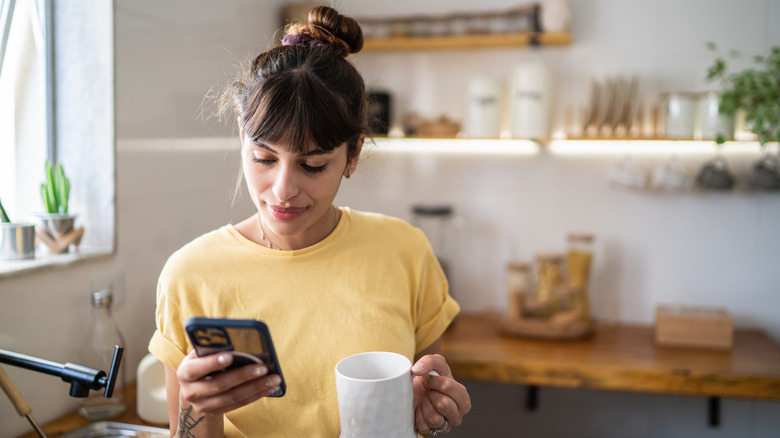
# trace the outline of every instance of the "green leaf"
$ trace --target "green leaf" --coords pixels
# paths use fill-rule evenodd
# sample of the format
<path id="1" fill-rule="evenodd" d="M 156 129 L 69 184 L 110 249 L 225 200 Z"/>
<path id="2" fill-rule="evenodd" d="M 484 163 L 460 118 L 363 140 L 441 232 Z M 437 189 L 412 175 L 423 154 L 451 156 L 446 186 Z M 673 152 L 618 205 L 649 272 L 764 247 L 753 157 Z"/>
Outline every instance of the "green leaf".
<path id="1" fill-rule="evenodd" d="M 0 203 L 0 222 L 11 222 L 3 206 L 1 200 Z"/>

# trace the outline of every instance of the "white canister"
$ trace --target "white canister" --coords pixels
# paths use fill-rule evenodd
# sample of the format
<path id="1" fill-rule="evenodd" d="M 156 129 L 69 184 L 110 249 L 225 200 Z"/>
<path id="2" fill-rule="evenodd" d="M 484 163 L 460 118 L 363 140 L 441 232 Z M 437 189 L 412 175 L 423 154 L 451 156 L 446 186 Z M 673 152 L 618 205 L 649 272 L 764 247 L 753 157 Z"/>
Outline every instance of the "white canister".
<path id="1" fill-rule="evenodd" d="M 546 63 L 539 61 L 534 61 L 518 65 L 513 71 L 510 79 L 509 107 L 510 133 L 513 138 L 540 139 L 546 139 L 550 137 L 550 133 L 552 102 L 552 93 L 554 80 L 552 69 L 548 67 Z"/>
<path id="2" fill-rule="evenodd" d="M 698 138 L 705 140 L 714 140 L 720 134 L 727 140 L 733 138 L 734 132 L 734 117 L 720 114 L 720 96 L 717 92 L 711 91 L 699 94 L 697 101 Z"/>
<path id="3" fill-rule="evenodd" d="M 502 101 L 502 84 L 500 80 L 489 76 L 480 75 L 470 79 L 467 86 L 466 107 L 466 112 L 464 120 L 464 135 L 468 138 L 498 138 L 500 134 Z"/>
<path id="4" fill-rule="evenodd" d="M 693 139 L 695 129 L 696 107 L 696 95 L 691 93 L 669 93 L 664 96 L 664 113 L 663 115 L 665 122 L 664 130 L 666 138 L 675 139 Z"/>
<path id="5" fill-rule="evenodd" d="M 149 353 L 141 361 L 137 370 L 137 412 L 139 417 L 145 421 L 156 424 L 169 424 L 167 402 L 167 398 L 165 382 L 165 367 L 156 357 Z"/>

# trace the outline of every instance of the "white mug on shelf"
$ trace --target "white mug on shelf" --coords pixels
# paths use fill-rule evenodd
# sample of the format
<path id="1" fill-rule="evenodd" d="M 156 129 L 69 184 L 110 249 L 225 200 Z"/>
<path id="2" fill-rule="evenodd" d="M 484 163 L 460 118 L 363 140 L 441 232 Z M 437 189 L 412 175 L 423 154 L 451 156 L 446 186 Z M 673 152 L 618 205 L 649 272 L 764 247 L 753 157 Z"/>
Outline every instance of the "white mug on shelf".
<path id="1" fill-rule="evenodd" d="M 689 93 L 669 93 L 664 96 L 664 103 L 665 137 L 671 139 L 693 139 L 695 130 L 696 108 L 696 95 Z"/>
<path id="2" fill-rule="evenodd" d="M 733 138 L 734 132 L 734 118 L 726 115 L 720 114 L 719 110 L 720 96 L 717 92 L 712 91 L 701 93 L 698 97 L 697 103 L 698 135 L 702 140 L 715 140 L 718 135 L 722 135 L 727 140 Z"/>

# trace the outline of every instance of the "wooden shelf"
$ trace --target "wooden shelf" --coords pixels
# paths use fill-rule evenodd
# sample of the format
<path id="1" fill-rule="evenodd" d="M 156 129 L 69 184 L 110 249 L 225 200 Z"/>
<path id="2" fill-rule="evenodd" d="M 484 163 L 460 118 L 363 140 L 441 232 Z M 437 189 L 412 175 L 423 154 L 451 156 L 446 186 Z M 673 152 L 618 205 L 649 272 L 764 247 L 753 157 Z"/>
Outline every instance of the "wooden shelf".
<path id="1" fill-rule="evenodd" d="M 443 352 L 456 378 L 502 383 L 692 395 L 715 397 L 738 397 L 780 401 L 780 346 L 761 330 L 737 330 L 734 335 L 734 347 L 728 351 L 688 348 L 660 347 L 655 345 L 652 326 L 611 323 L 599 323 L 591 336 L 583 340 L 560 342 L 522 339 L 502 334 L 499 327 L 500 319 L 496 316 L 460 315 L 442 338 Z"/>
<path id="2" fill-rule="evenodd" d="M 486 48 L 521 47 L 536 44 L 543 46 L 559 46 L 571 44 L 572 39 L 570 33 L 545 33 L 527 32 L 529 33 L 472 35 L 439 37 L 399 37 L 366 39 L 363 50 L 367 52 L 392 51 L 437 50 L 471 49 Z"/>

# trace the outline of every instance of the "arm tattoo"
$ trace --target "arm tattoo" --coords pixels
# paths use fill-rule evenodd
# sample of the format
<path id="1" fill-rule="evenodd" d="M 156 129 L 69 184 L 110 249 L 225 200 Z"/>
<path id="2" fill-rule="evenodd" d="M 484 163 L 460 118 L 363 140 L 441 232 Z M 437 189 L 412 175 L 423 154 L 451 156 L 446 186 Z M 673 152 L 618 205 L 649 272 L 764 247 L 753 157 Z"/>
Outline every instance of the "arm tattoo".
<path id="1" fill-rule="evenodd" d="M 182 438 L 194 438 L 194 435 L 190 432 L 206 417 L 202 416 L 198 419 L 194 419 L 191 414 L 193 408 L 194 407 L 190 406 L 186 408 L 180 408 L 180 412 L 178 420 L 178 426 L 177 437 Z"/>

